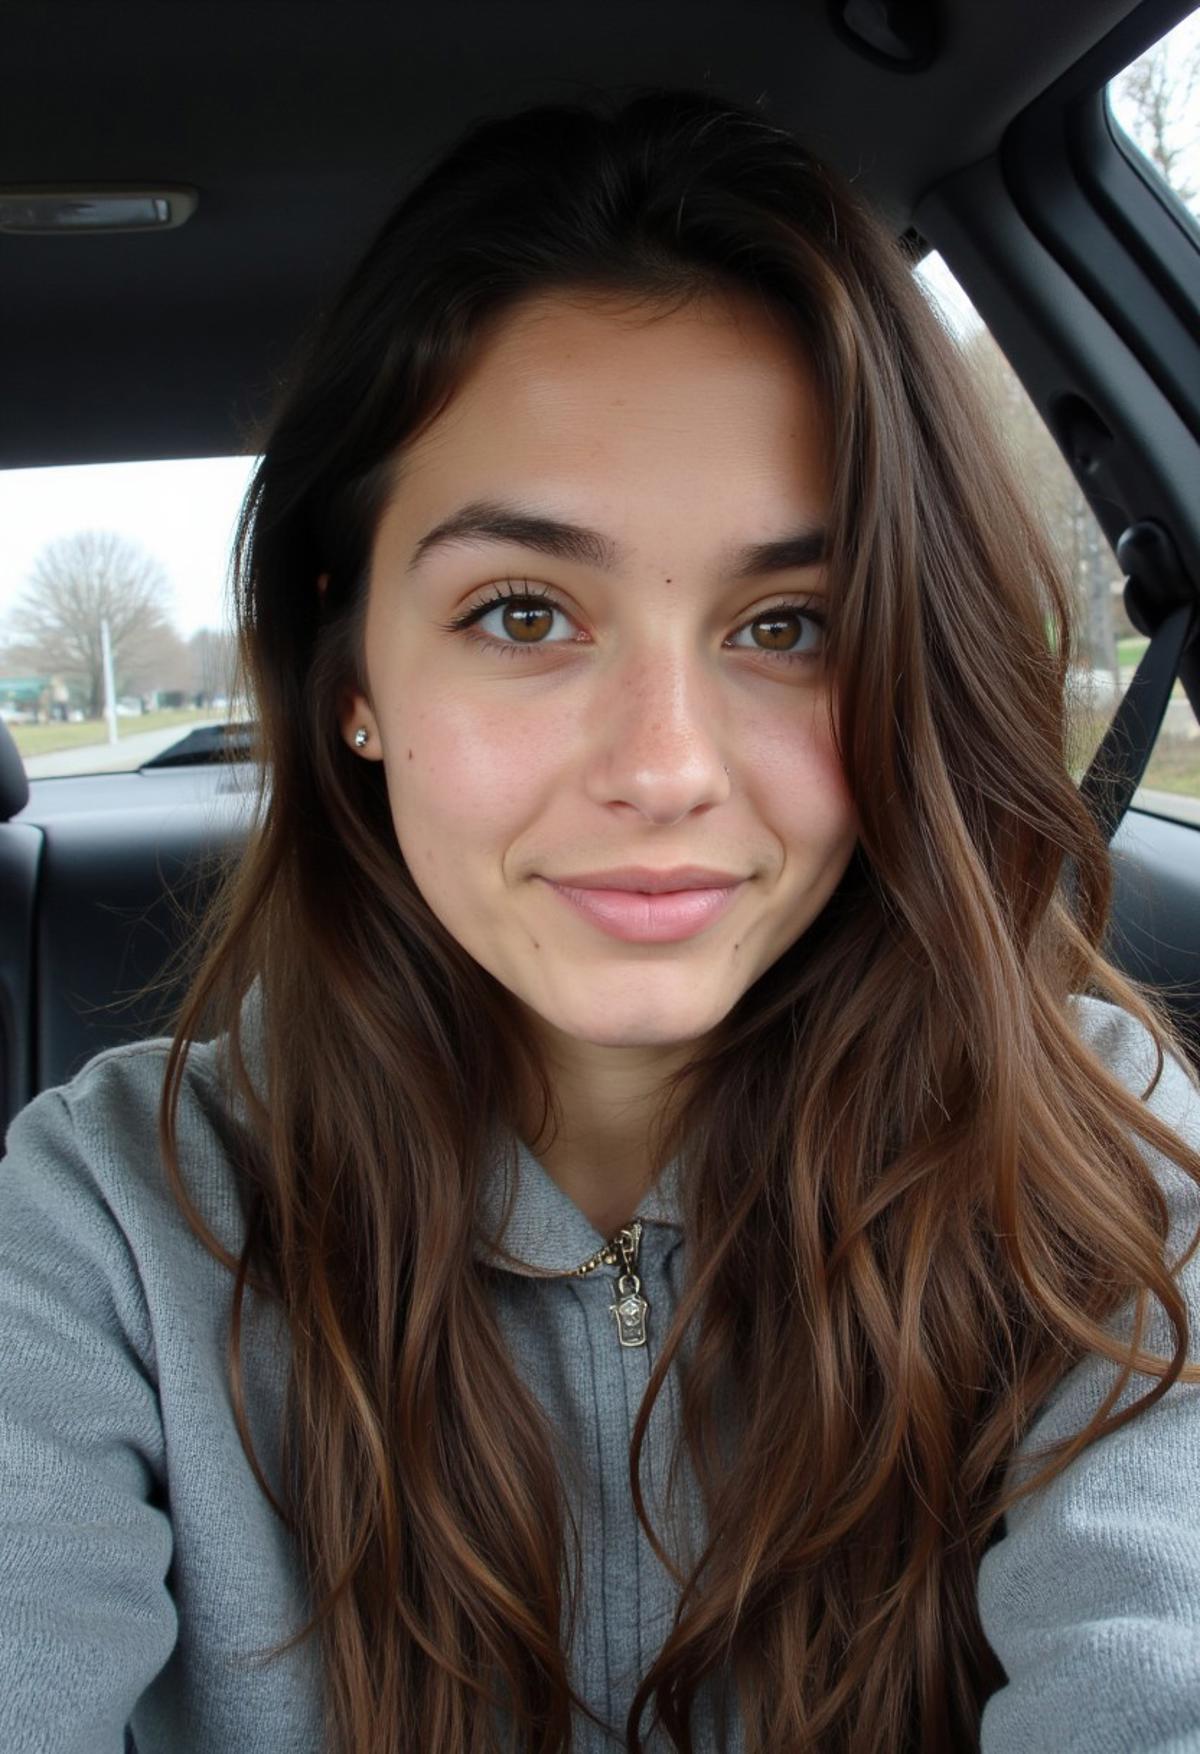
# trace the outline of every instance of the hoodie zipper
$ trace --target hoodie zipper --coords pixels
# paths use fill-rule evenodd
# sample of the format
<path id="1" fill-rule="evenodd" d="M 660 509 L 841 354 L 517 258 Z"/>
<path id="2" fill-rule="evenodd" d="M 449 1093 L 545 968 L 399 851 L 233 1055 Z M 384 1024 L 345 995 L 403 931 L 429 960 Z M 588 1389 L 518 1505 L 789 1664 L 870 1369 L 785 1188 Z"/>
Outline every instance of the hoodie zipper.
<path id="1" fill-rule="evenodd" d="M 642 1220 L 636 1218 L 623 1228 L 599 1251 L 579 1266 L 558 1276 L 584 1276 L 603 1265 L 623 1267 L 616 1281 L 617 1300 L 608 1306 L 615 1319 L 619 1344 L 623 1347 L 641 1347 L 647 1344 L 646 1321 L 649 1307 L 648 1302 L 641 1294 L 640 1281 L 635 1271 L 643 1227 Z"/>

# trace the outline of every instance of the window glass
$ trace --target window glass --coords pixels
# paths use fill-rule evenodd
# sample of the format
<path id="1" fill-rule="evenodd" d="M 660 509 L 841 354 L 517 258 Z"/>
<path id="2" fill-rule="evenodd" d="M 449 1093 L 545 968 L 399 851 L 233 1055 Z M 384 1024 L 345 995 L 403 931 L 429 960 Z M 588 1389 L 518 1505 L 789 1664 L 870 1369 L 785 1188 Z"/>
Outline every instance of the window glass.
<path id="1" fill-rule="evenodd" d="M 1038 508 L 1074 585 L 1074 617 L 1078 663 L 1071 682 L 1071 772 L 1077 781 L 1082 778 L 1149 642 L 1130 621 L 1124 606 L 1124 578 L 1112 550 L 1073 475 L 1036 408 L 942 257 L 930 252 L 916 270 L 917 279 L 955 339 L 995 415 L 999 431 L 1019 475 Z M 1136 808 L 1190 823 L 1200 823 L 1200 724 L 1177 679 L 1143 782 L 1132 798 Z"/>
<path id="2" fill-rule="evenodd" d="M 1118 75 L 1105 90 L 1108 110 L 1120 140 L 1171 189 L 1193 216 L 1200 220 L 1200 9 L 1189 15 Z"/>
<path id="3" fill-rule="evenodd" d="M 0 471 L 0 524 L 6 535 L 0 551 L 0 710 L 31 778 L 132 770 L 201 726 L 246 721 L 245 704 L 231 698 L 234 658 L 228 567 L 237 516 L 255 459 L 225 458 Z"/>

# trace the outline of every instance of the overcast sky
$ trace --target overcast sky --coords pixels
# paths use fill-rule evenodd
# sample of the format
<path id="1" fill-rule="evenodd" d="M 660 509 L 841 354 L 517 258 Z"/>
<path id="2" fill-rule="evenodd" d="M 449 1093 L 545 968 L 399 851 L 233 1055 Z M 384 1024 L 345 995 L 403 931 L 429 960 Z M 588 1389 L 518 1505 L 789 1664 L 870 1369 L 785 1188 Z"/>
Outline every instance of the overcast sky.
<path id="1" fill-rule="evenodd" d="M 0 640 L 4 637 L 4 617 L 27 580 L 39 550 L 54 538 L 83 529 L 113 530 L 139 543 L 164 566 L 172 588 L 175 625 L 185 639 L 201 627 L 229 626 L 228 570 L 233 529 L 255 459 L 232 458 L 0 471 Z M 939 256 L 924 263 L 919 275 L 953 329 L 962 336 L 978 319 Z M 1172 48 L 1186 50 L 1200 42 L 1200 15 L 1197 11 L 1171 32 Z M 1187 166 L 1191 179 L 1200 186 L 1200 127 Z"/>
<path id="2" fill-rule="evenodd" d="M 254 459 L 233 458 L 61 467 L 0 472 L 0 526 L 5 534 L 0 550 L 0 616 L 19 594 L 43 545 L 58 536 L 84 529 L 112 529 L 138 543 L 163 564 L 173 589 L 176 626 L 185 639 L 202 626 L 228 626 L 226 583 L 231 541 L 241 499 L 247 487 Z"/>

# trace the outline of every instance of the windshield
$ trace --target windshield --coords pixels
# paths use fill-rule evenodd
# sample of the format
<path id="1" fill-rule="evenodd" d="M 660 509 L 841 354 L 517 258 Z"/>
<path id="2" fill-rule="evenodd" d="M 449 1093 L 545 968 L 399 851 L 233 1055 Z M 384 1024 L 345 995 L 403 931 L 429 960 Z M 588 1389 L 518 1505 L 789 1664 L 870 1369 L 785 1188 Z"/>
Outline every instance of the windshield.
<path id="1" fill-rule="evenodd" d="M 233 698 L 234 646 L 228 572 L 236 520 L 256 458 L 226 457 L 2 471 L 0 475 L 0 511 L 5 537 L 0 554 L 0 709 L 32 779 L 134 770 L 191 737 L 192 760 L 224 733 L 191 734 L 248 720 L 245 702 Z"/>

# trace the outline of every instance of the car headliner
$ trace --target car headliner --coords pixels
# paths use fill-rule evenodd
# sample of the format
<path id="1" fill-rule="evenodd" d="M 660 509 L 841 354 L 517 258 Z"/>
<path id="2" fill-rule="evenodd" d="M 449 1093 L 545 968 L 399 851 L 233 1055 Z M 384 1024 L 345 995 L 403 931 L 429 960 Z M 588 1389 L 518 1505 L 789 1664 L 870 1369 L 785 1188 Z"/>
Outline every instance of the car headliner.
<path id="1" fill-rule="evenodd" d="M 184 226 L 158 235 L 0 237 L 0 382 L 4 387 L 0 467 L 251 451 L 274 384 L 302 328 L 403 191 L 470 121 L 539 101 L 579 101 L 595 91 L 692 84 L 755 103 L 851 176 L 901 234 L 921 196 L 948 174 L 993 152 L 1009 120 L 1134 8 L 1132 0 L 1013 0 L 1001 6 L 945 0 L 939 52 L 923 72 L 896 72 L 860 55 L 838 36 L 819 0 L 699 0 L 550 6 L 543 0 L 445 0 L 428 14 L 398 0 L 243 0 L 231 5 L 155 0 L 17 0 L 4 9 L 2 185 L 187 184 L 199 190 L 198 210 Z"/>

